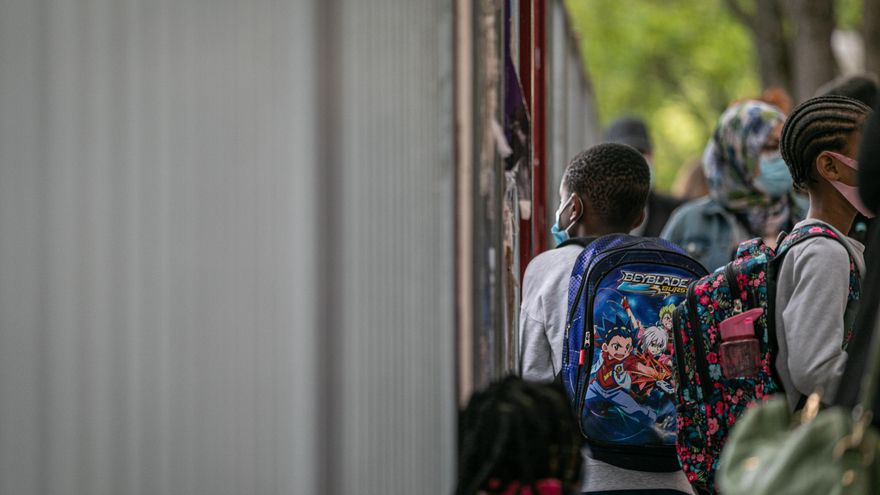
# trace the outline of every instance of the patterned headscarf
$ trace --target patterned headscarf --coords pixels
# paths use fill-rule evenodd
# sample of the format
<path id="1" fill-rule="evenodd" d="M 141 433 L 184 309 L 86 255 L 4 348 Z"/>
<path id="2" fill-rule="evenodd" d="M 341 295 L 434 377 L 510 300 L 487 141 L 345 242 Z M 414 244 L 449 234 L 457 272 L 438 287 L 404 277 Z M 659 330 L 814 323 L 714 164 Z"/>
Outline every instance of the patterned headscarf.
<path id="1" fill-rule="evenodd" d="M 774 127 L 785 120 L 785 116 L 778 108 L 762 102 L 749 100 L 733 104 L 723 113 L 703 155 L 703 165 L 711 197 L 746 223 L 753 233 L 764 234 L 768 221 L 788 216 L 789 196 L 774 199 L 764 195 L 753 184 L 762 149 Z"/>

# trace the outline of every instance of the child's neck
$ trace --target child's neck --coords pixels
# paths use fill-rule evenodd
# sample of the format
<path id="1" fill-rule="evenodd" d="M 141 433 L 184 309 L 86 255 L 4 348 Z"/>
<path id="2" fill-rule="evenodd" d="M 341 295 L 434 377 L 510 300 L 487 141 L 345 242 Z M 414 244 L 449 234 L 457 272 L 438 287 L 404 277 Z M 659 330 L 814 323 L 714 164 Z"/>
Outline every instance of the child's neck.
<path id="1" fill-rule="evenodd" d="M 817 219 L 827 223 L 846 235 L 849 231 L 855 218 L 856 212 L 854 208 L 844 199 L 837 194 L 836 191 L 825 191 L 826 194 L 818 194 L 810 193 L 810 205 L 807 217 Z"/>
<path id="2" fill-rule="evenodd" d="M 618 227 L 613 227 L 602 225 L 603 226 L 595 225 L 585 226 L 578 230 L 578 232 L 580 237 L 600 237 L 612 234 L 626 234 L 630 232 L 628 230 L 624 230 Z"/>

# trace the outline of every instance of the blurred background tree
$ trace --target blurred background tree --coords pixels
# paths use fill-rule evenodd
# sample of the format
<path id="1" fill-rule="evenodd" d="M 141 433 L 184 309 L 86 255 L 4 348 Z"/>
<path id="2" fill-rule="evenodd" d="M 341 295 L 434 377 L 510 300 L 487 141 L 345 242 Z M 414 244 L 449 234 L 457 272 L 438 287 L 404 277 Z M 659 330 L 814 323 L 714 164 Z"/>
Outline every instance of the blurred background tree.
<path id="1" fill-rule="evenodd" d="M 861 66 L 877 72 L 880 67 L 880 0 L 628 0 L 567 0 L 576 31 L 580 33 L 584 58 L 595 87 L 602 125 L 623 114 L 639 115 L 648 122 L 655 145 L 656 184 L 660 190 L 669 190 L 680 167 L 699 157 L 719 115 L 732 100 L 759 96 L 764 88 L 775 86 L 787 90 L 795 104 L 812 95 L 818 87 L 841 73 L 830 43 L 834 29 L 863 34 L 865 50 Z"/>

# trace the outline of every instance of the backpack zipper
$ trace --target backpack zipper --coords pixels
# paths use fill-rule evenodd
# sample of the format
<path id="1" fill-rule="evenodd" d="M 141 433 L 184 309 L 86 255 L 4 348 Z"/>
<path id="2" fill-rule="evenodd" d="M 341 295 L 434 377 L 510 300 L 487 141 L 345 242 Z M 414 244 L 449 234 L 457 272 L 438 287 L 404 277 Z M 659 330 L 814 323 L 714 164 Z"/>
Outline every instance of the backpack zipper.
<path id="1" fill-rule="evenodd" d="M 568 320 L 565 336 L 565 345 L 569 347 L 569 336 L 572 325 L 572 318 L 577 312 L 577 307 L 580 303 L 587 280 L 588 273 L 585 273 L 580 283 Z M 580 401 L 582 385 L 586 380 L 582 379 L 581 375 L 585 351 L 583 343 L 578 354 L 578 362 L 575 377 L 576 381 L 573 392 L 576 393 L 575 409 L 577 409 Z M 568 351 L 563 354 L 564 359 L 568 360 Z M 586 322 L 586 314 L 584 314 L 581 319 Z M 586 331 L 586 326 L 583 330 Z"/>
<path id="2" fill-rule="evenodd" d="M 694 292 L 694 288 L 697 281 L 693 281 L 688 287 L 686 298 L 686 302 L 689 312 L 689 317 L 692 330 L 692 337 L 695 343 L 695 348 L 697 356 L 697 372 L 700 378 L 700 384 L 704 402 L 707 399 L 711 391 L 709 387 L 707 378 L 709 377 L 705 346 L 702 330 L 696 308 Z"/>
<path id="3" fill-rule="evenodd" d="M 734 268 L 729 263 L 725 268 L 725 277 L 730 293 L 730 295 L 733 300 L 733 308 L 730 316 L 741 314 L 743 311 L 743 303 L 740 297 L 741 290 L 739 289 Z"/>
<path id="4" fill-rule="evenodd" d="M 679 387 L 683 387 L 686 379 L 686 372 L 684 362 L 684 355 L 683 344 L 680 333 L 677 331 L 673 331 L 673 342 L 676 354 L 675 360 L 679 375 L 678 382 Z M 682 326 L 681 308 L 678 304 L 672 314 L 674 328 L 681 328 Z"/>
<path id="5" fill-rule="evenodd" d="M 588 370 L 592 368 L 593 354 L 592 350 L 593 344 L 592 317 L 593 303 L 591 300 L 582 317 L 583 329 L 583 340 L 578 357 L 577 380 L 575 408 L 578 413 L 578 424 L 585 438 L 588 438 L 582 426 L 583 409 L 585 405 L 586 384 L 589 380 L 589 370 L 582 375 L 584 369 Z M 602 254 L 599 258 L 589 263 L 583 275 L 580 286 L 568 318 L 568 328 L 571 328 L 571 319 L 577 311 L 576 307 L 579 303 L 593 267 L 609 256 L 617 252 L 631 247 L 643 241 L 641 240 L 627 242 Z M 589 350 L 589 357 L 587 362 L 586 354 Z M 568 346 L 568 338 L 564 343 Z M 608 272 L 602 274 L 603 278 Z M 589 365 L 584 366 L 588 361 Z"/>

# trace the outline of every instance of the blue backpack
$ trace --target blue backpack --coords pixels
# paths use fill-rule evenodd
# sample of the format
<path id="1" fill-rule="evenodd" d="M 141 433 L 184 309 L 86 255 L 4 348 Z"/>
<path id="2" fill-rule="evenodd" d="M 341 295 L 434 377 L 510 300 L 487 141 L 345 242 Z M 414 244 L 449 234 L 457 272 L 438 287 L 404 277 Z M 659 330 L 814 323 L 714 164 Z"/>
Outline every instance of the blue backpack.
<path id="1" fill-rule="evenodd" d="M 689 283 L 705 275 L 706 269 L 677 246 L 664 240 L 611 234 L 589 243 L 577 259 L 570 278 L 568 313 L 563 349 L 561 373 L 563 384 L 594 458 L 622 468 L 644 471 L 668 472 L 680 469 L 675 449 L 677 428 L 674 396 L 672 343 L 669 339 L 673 310 L 684 298 Z"/>

